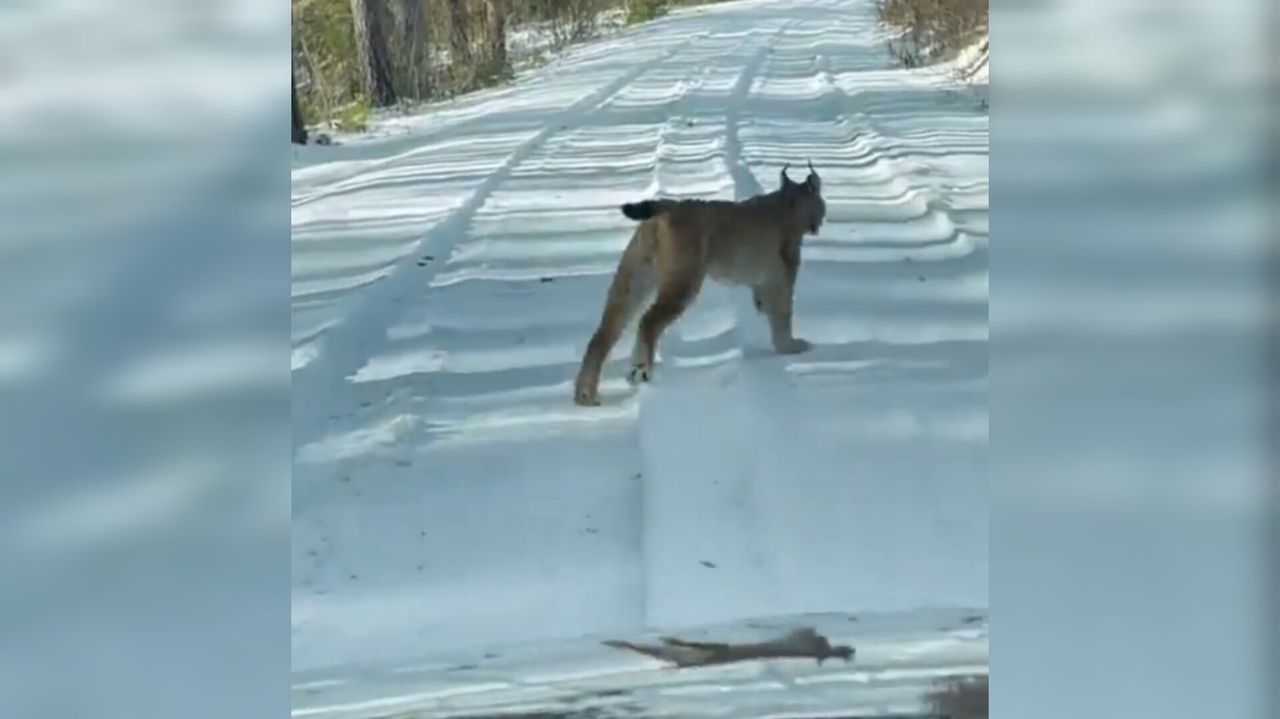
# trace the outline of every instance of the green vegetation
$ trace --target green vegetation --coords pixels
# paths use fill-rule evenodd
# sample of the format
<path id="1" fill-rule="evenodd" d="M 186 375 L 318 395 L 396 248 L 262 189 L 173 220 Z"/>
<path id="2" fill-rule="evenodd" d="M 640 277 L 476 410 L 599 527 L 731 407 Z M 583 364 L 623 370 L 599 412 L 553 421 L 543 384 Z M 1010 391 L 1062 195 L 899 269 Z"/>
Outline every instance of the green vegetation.
<path id="1" fill-rule="evenodd" d="M 626 24 L 634 24 L 646 22 L 659 18 L 669 11 L 667 0 L 631 0 L 627 3 L 626 12 Z"/>
<path id="2" fill-rule="evenodd" d="M 372 113 L 372 109 L 367 100 L 361 96 L 346 105 L 338 109 L 334 122 L 336 128 L 346 132 L 364 132 L 368 127 L 368 122 Z"/>

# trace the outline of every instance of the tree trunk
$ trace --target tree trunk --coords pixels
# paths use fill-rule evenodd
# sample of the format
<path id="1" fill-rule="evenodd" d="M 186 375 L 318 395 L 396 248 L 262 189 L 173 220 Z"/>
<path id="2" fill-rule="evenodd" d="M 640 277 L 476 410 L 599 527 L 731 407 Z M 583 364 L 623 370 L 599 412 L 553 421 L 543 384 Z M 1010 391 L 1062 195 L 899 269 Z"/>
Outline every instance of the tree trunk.
<path id="1" fill-rule="evenodd" d="M 455 84 L 454 89 L 461 91 L 467 89 L 473 70 L 472 61 L 470 20 L 466 0 L 448 0 L 450 43 L 450 72 Z"/>
<path id="2" fill-rule="evenodd" d="M 382 107 L 394 104 L 396 100 L 386 37 L 376 9 L 371 3 L 381 0 L 351 0 L 351 5 L 357 56 L 360 66 L 363 88 L 373 106 Z"/>
<path id="3" fill-rule="evenodd" d="M 428 43 L 427 32 L 428 24 L 424 21 L 423 10 L 423 0 L 400 0 L 401 6 L 398 33 L 402 50 L 401 62 L 405 78 L 412 93 L 418 99 L 429 97 L 431 93 L 430 72 L 430 59 L 427 51 Z"/>
<path id="4" fill-rule="evenodd" d="M 307 142 L 307 133 L 305 125 L 305 121 L 297 97 L 296 84 L 291 84 L 292 96 L 292 143 L 305 145 Z"/>
<path id="5" fill-rule="evenodd" d="M 486 62 L 488 73 L 492 76 L 505 76 L 508 72 L 509 67 L 506 46 L 506 17 L 505 0 L 486 0 Z"/>

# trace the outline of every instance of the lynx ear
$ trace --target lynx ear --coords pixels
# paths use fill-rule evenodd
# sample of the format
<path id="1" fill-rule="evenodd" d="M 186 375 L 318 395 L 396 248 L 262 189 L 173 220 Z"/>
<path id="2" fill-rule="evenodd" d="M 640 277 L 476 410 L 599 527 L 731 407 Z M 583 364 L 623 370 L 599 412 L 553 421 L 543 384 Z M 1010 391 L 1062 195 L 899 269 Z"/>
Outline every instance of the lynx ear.
<path id="1" fill-rule="evenodd" d="M 810 189 L 816 191 L 820 191 L 821 187 L 821 180 L 818 174 L 814 168 L 811 161 L 808 161 L 809 174 L 804 184 Z"/>
<path id="2" fill-rule="evenodd" d="M 798 184 L 790 179 L 787 174 L 788 164 L 784 165 L 780 173 L 780 187 L 784 188 Z"/>

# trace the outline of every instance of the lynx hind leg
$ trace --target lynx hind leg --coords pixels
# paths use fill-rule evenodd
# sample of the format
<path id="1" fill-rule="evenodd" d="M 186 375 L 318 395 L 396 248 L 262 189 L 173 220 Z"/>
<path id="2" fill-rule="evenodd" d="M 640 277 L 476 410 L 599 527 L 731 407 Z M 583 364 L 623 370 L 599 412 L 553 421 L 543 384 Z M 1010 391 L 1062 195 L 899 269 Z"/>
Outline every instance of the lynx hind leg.
<path id="1" fill-rule="evenodd" d="M 620 336 L 631 323 L 642 307 L 646 305 L 653 296 L 656 280 L 654 269 L 647 262 L 629 262 L 629 256 L 625 255 L 610 287 L 600 322 L 587 347 L 575 384 L 574 401 L 582 406 L 599 406 L 598 387 L 604 363 Z"/>
<path id="2" fill-rule="evenodd" d="M 645 271 L 642 276 L 638 275 L 631 294 L 631 303 L 623 330 L 635 324 L 636 317 L 653 305 L 656 299 L 659 282 L 658 274 L 656 268 L 650 265 L 645 267 Z M 644 357 L 641 335 L 637 326 L 631 354 L 631 364 L 633 369 L 627 376 L 628 382 L 634 385 L 636 381 L 634 368 Z"/>
<path id="3" fill-rule="evenodd" d="M 635 347 L 632 354 L 633 364 L 629 379 L 633 383 L 648 382 L 652 376 L 656 346 L 663 332 L 683 313 L 696 297 L 702 284 L 703 274 L 699 269 L 686 269 L 661 280 L 654 303 L 646 310 L 639 323 Z"/>

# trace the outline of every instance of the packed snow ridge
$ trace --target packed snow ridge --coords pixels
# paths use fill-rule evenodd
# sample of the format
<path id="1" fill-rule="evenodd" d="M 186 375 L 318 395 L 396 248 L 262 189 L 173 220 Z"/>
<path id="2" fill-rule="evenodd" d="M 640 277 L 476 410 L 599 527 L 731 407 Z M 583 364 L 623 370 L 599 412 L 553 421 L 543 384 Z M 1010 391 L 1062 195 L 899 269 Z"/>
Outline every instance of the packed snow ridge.
<path id="1" fill-rule="evenodd" d="M 969 93 L 956 90 L 954 67 L 894 68 L 869 1 L 747 0 L 688 9 L 580 47 L 512 84 L 385 124 L 372 134 L 333 146 L 295 148 L 292 188 L 293 268 L 293 663 L 302 672 L 405 664 L 443 653 L 580 638 L 630 638 L 647 631 L 802 613 L 951 611 L 987 605 L 988 118 Z M 570 386 L 616 262 L 634 227 L 617 207 L 650 196 L 738 199 L 775 188 L 780 167 L 812 161 L 821 174 L 829 214 L 820 234 L 805 241 L 796 299 L 796 333 L 816 345 L 804 355 L 777 356 L 747 291 L 711 284 L 662 341 L 655 381 L 635 391 L 623 381 L 631 335 L 624 336 L 606 369 L 599 409 L 574 406 Z"/>

